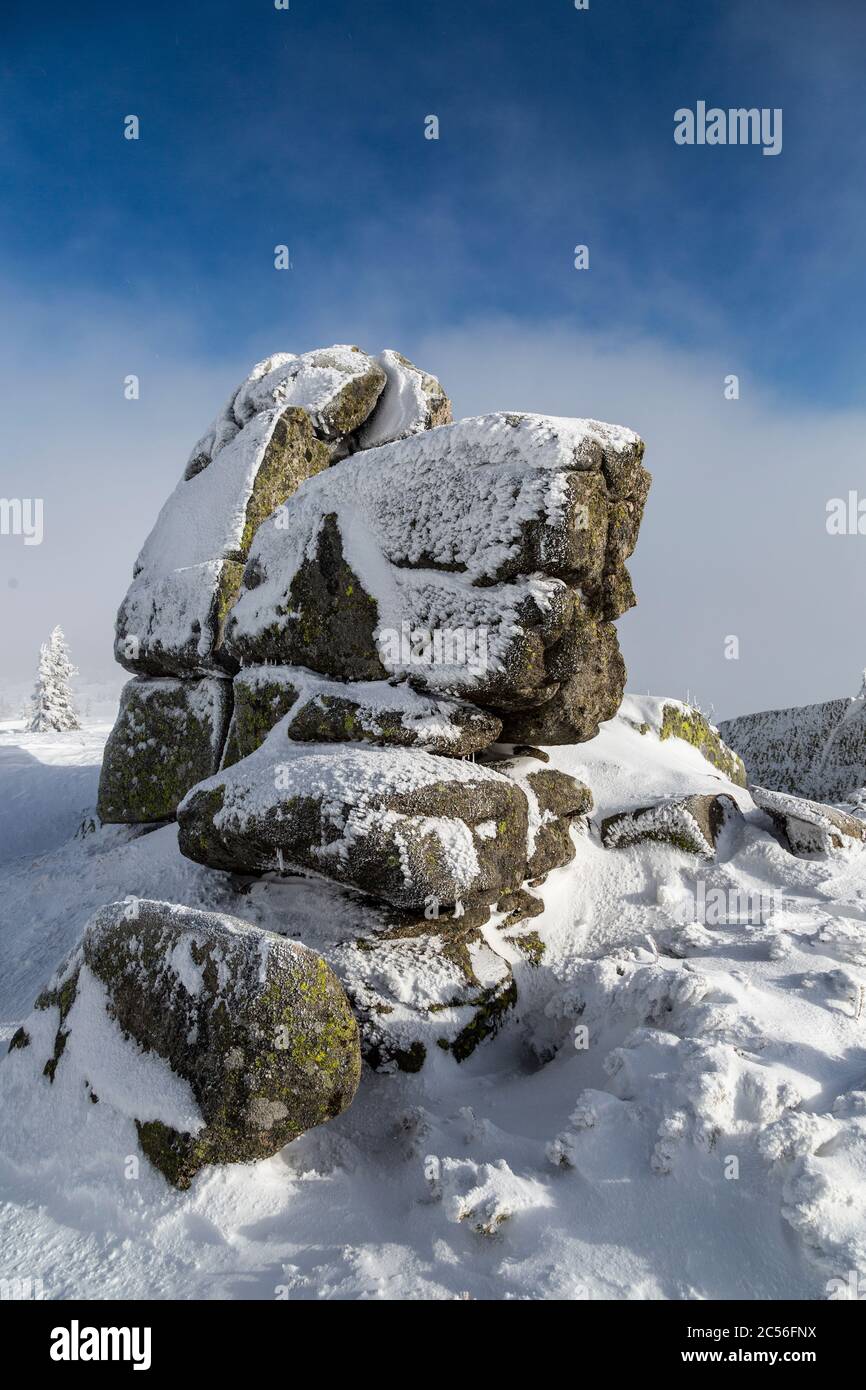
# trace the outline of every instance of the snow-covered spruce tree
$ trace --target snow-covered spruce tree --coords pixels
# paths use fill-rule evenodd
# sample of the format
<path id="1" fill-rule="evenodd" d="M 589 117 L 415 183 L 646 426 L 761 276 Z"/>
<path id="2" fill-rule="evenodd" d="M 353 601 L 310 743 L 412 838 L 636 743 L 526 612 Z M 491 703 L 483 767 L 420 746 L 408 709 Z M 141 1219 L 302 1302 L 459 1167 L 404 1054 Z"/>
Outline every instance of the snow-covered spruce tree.
<path id="1" fill-rule="evenodd" d="M 27 732 L 59 732 L 78 729 L 80 725 L 73 704 L 69 681 L 77 671 L 72 664 L 62 630 L 58 625 L 52 632 L 47 642 L 41 646 L 38 674 L 31 703 L 27 725 Z"/>

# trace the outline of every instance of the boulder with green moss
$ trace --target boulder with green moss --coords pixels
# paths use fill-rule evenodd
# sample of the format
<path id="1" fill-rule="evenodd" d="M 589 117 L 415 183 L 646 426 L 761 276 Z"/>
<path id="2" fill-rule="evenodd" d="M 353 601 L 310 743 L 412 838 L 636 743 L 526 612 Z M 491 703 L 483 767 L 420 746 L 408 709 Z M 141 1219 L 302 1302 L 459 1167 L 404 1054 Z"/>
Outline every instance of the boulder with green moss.
<path id="1" fill-rule="evenodd" d="M 56 1043 L 44 1071 L 50 1082 L 59 1081 L 62 1067 L 74 1070 L 76 1086 L 85 1080 L 92 1100 L 117 1107 L 134 1118 L 142 1151 L 173 1185 L 185 1189 L 204 1165 L 254 1161 L 271 1156 L 307 1130 L 340 1114 L 351 1103 L 360 1079 L 359 1029 L 341 984 L 325 961 L 300 943 L 252 927 L 234 917 L 157 902 L 133 899 L 101 908 L 88 924 L 82 942 L 36 1007 L 57 1014 Z"/>
<path id="2" fill-rule="evenodd" d="M 388 747 L 419 747 L 430 753 L 459 757 L 469 756 L 493 743 L 501 731 L 501 721 L 494 715 L 466 702 L 422 695 L 404 682 L 337 682 L 299 667 L 256 666 L 243 668 L 234 679 L 235 708 L 231 744 L 223 763 L 226 767 L 255 751 L 276 723 L 291 711 L 287 727 L 288 738 L 300 742 L 366 742 Z"/>
<path id="3" fill-rule="evenodd" d="M 358 744 L 293 743 L 287 736 L 286 717 L 273 729 L 259 750 L 192 789 L 178 810 L 180 849 L 187 857 L 214 868 L 249 874 L 305 870 L 332 878 L 406 911 L 421 908 L 431 896 L 444 905 L 495 894 L 519 885 L 524 875 L 528 816 L 526 796 L 509 778 L 467 760 L 440 757 L 415 749 L 384 749 Z"/>
<path id="4" fill-rule="evenodd" d="M 663 706 L 659 737 L 663 740 L 673 737 L 686 741 L 698 750 L 706 760 L 716 767 L 731 781 L 743 787 L 747 785 L 745 769 L 741 758 L 725 744 L 717 730 L 700 711 L 686 705 L 668 703 Z"/>
<path id="5" fill-rule="evenodd" d="M 602 843 L 609 849 L 622 848 L 646 842 L 667 844 L 686 853 L 709 859 L 714 858 L 720 837 L 725 829 L 743 821 L 743 815 L 732 796 L 694 795 L 681 798 L 669 798 L 652 805 L 618 813 L 604 819 L 601 828 Z"/>
<path id="6" fill-rule="evenodd" d="M 232 707 L 232 682 L 214 677 L 184 682 L 178 679 L 138 677 L 127 683 L 122 692 L 118 717 L 105 748 L 99 786 L 98 811 L 103 822 L 140 823 L 160 821 L 173 817 L 178 805 L 191 787 L 218 770 Z"/>

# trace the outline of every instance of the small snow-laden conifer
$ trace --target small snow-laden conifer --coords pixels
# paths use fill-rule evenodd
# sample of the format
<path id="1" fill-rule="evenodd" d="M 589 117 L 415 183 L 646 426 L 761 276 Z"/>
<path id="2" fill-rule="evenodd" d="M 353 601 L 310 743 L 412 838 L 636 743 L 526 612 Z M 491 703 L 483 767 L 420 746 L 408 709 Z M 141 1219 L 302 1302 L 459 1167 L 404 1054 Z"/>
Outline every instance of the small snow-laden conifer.
<path id="1" fill-rule="evenodd" d="M 78 729 L 80 725 L 74 707 L 69 682 L 76 670 L 71 661 L 67 645 L 61 628 L 57 626 L 52 632 L 47 642 L 41 646 L 38 674 L 28 715 L 27 732 L 59 732 Z"/>

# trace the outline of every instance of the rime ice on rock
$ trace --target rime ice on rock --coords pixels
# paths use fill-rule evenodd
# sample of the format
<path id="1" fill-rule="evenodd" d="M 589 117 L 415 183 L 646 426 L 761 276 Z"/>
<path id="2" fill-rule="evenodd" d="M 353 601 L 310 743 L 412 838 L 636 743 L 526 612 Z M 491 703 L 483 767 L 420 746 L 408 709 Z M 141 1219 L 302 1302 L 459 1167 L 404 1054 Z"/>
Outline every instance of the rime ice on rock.
<path id="1" fill-rule="evenodd" d="M 185 473 L 142 551 L 118 620 L 117 658 L 135 673 L 106 752 L 100 802 L 106 820 L 151 820 L 177 813 L 182 853 L 201 864 L 243 875 L 308 875 L 354 890 L 365 920 L 332 954 L 363 1024 L 366 1054 L 374 1066 L 418 1069 L 430 1039 L 401 1005 L 399 978 L 423 963 L 436 1042 L 460 1060 L 495 1029 L 517 998 L 511 965 L 520 953 L 537 964 L 545 946 L 520 927 L 544 905 L 526 889 L 570 861 L 593 796 L 581 782 L 508 746 L 586 741 L 618 710 L 626 676 L 613 622 L 635 601 L 625 564 L 635 545 L 650 481 L 635 433 L 596 421 L 504 412 L 450 424 L 450 404 L 438 382 L 391 349 L 373 358 L 355 348 L 338 347 L 302 355 L 278 354 L 257 365 L 192 451 Z"/>
<path id="2" fill-rule="evenodd" d="M 742 756 L 750 779 L 764 787 L 801 796 L 833 801 L 848 799 L 866 785 L 866 690 L 865 686 L 854 699 L 843 698 L 801 707 L 766 711 L 734 718 L 719 725 L 726 742 Z"/>
<path id="3" fill-rule="evenodd" d="M 417 688 L 469 699 L 503 718 L 504 737 L 562 743 L 588 738 L 620 705 L 625 674 L 611 621 L 633 602 L 624 563 L 635 542 L 650 478 L 640 463 L 644 446 L 633 432 L 591 421 L 500 414 L 459 422 L 366 452 L 311 480 L 255 536 L 240 594 L 226 626 L 226 650 L 237 663 L 301 664 L 342 680 L 409 679 Z"/>
<path id="4" fill-rule="evenodd" d="M 471 761 L 440 757 L 415 749 L 371 747 L 363 744 L 297 743 L 287 737 L 288 716 L 274 728 L 257 751 L 193 788 L 179 807 L 180 849 L 190 858 L 213 867 L 254 874 L 306 869 L 360 889 L 403 910 L 422 910 L 428 898 L 444 905 L 478 897 L 495 898 L 516 889 L 526 875 L 527 811 L 525 795 L 509 778 Z"/>
<path id="5" fill-rule="evenodd" d="M 418 747 L 430 753 L 458 757 L 470 755 L 493 743 L 501 732 L 501 723 L 494 715 L 466 702 L 422 695 L 407 684 L 393 684 L 387 681 L 335 682 L 301 667 L 264 665 L 244 667 L 234 679 L 234 716 L 224 763 L 225 767 L 255 751 L 277 721 L 291 710 L 286 736 L 296 742 L 363 742 L 399 747 Z"/>

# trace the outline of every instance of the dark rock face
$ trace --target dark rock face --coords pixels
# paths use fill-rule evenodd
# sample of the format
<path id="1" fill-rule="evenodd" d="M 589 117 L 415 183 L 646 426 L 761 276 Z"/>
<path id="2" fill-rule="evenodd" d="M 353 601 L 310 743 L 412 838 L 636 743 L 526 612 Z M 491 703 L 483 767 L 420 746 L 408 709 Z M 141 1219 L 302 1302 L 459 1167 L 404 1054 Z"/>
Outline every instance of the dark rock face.
<path id="1" fill-rule="evenodd" d="M 217 771 L 233 704 L 230 681 L 208 678 L 186 682 L 171 678 L 151 679 L 139 677 L 128 683 L 122 692 L 119 716 L 105 748 L 99 787 L 98 810 L 102 822 L 137 823 L 153 822 L 174 817 L 178 804 L 193 785 Z"/>
<path id="2" fill-rule="evenodd" d="M 205 1164 L 245 1162 L 268 1157 L 308 1129 L 340 1114 L 352 1102 L 360 1077 L 359 1029 L 340 983 L 323 959 L 299 944 L 252 927 L 232 917 L 157 902 L 134 900 L 102 908 L 88 925 L 83 940 L 57 984 L 37 1001 L 37 1008 L 60 1008 L 58 1035 L 64 1041 L 51 1060 L 51 1080 L 62 1061 L 66 1038 L 77 1026 L 73 1007 L 88 977 L 101 983 L 106 1012 L 125 1036 L 166 1064 L 166 1071 L 188 1085 L 202 1121 L 194 1130 L 181 1132 L 152 1114 L 157 1102 L 144 1093 L 132 1103 L 142 1111 L 136 1122 L 142 1151 L 173 1185 L 185 1189 Z"/>
<path id="3" fill-rule="evenodd" d="M 576 612 L 570 626 L 548 654 L 547 671 L 558 684 L 555 693 L 544 703 L 531 708 L 503 712 L 503 739 L 513 742 L 535 742 L 549 745 L 579 741 L 575 732 L 592 730 L 583 737 L 594 736 L 600 724 L 614 717 L 621 701 L 625 685 L 626 671 L 614 629 L 609 622 L 596 620 L 584 608 Z"/>
<path id="4" fill-rule="evenodd" d="M 515 756 L 504 760 L 488 759 L 487 764 L 516 783 L 526 795 L 528 807 L 527 859 L 523 877 L 529 880 L 540 879 L 552 870 L 570 863 L 575 855 L 575 846 L 571 834 L 571 827 L 582 823 L 592 810 L 593 798 L 590 789 L 571 775 L 552 768 L 539 768 L 537 760 L 526 756 Z"/>
<path id="5" fill-rule="evenodd" d="M 697 795 L 662 801 L 654 805 L 606 817 L 601 826 L 602 843 L 608 848 L 620 848 L 643 842 L 660 842 L 707 859 L 714 858 L 719 837 L 725 826 L 744 818 L 733 798 L 725 794 L 717 796 Z"/>
<path id="6" fill-rule="evenodd" d="M 794 855 L 826 854 L 852 844 L 866 840 L 866 824 L 859 819 L 817 802 L 754 786 L 749 789 L 755 804 L 769 815 L 779 831 L 785 846 Z"/>

